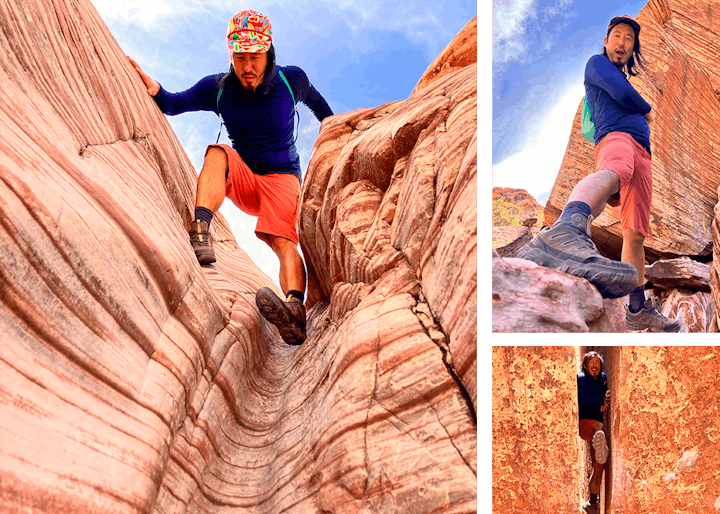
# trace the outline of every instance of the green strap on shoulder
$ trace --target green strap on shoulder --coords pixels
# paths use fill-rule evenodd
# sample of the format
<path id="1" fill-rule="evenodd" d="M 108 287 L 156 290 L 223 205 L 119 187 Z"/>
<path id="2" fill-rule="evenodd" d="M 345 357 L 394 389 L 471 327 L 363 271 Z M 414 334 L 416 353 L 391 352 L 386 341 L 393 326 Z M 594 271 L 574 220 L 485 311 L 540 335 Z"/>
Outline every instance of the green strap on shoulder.
<path id="1" fill-rule="evenodd" d="M 291 87 L 287 79 L 282 71 L 278 68 L 278 73 L 281 78 L 287 87 L 291 95 L 295 109 L 297 110 L 297 104 Z M 224 89 L 220 88 L 217 95 L 216 102 L 216 107 L 219 111 L 219 102 Z"/>
<path id="2" fill-rule="evenodd" d="M 278 72 L 281 78 L 286 85 L 291 95 L 295 109 L 297 109 L 297 106 L 293 91 L 292 90 L 288 81 L 283 72 L 279 69 L 278 68 Z"/>
<path id="3" fill-rule="evenodd" d="M 594 143 L 594 133 L 595 129 L 590 110 L 586 96 L 583 99 L 583 104 L 581 116 L 581 131 L 583 135 L 590 143 Z"/>

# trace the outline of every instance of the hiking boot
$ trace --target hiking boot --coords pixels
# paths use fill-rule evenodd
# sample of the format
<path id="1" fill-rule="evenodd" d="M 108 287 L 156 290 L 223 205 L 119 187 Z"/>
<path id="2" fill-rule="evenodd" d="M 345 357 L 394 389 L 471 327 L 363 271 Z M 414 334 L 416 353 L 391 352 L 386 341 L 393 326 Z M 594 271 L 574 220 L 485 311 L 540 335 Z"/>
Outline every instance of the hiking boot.
<path id="1" fill-rule="evenodd" d="M 571 218 L 571 225 L 557 224 L 550 228 L 545 228 L 518 252 L 518 257 L 532 261 L 542 266 L 552 268 L 587 280 L 595 285 L 604 298 L 618 298 L 628 294 L 637 287 L 638 273 L 633 265 L 602 257 L 590 237 L 590 225 L 593 217 L 587 218 L 581 214 L 574 214 Z"/>
<path id="2" fill-rule="evenodd" d="M 592 503 L 591 501 L 587 501 L 582 507 L 585 513 L 590 514 L 598 514 L 599 510 L 599 502 L 597 503 Z"/>
<path id="3" fill-rule="evenodd" d="M 209 232 L 208 222 L 197 220 L 191 223 L 191 227 L 189 233 L 192 246 L 199 263 L 202 265 L 206 264 L 210 264 L 216 261 L 215 253 L 213 248 L 212 237 Z"/>
<path id="4" fill-rule="evenodd" d="M 677 332 L 681 330 L 681 325 L 680 321 L 668 318 L 664 316 L 658 311 L 651 298 L 644 301 L 644 306 L 636 313 L 632 313 L 626 305 L 626 315 L 625 319 L 627 328 L 633 331 L 648 329 L 654 332 Z"/>
<path id="5" fill-rule="evenodd" d="M 609 452 L 607 445 L 605 433 L 601 429 L 593 435 L 592 441 L 592 445 L 595 451 L 595 460 L 600 464 L 604 464 L 606 463 Z"/>
<path id="6" fill-rule="evenodd" d="M 291 295 L 284 301 L 279 297 L 269 287 L 263 287 L 256 292 L 256 305 L 265 319 L 270 323 L 276 326 L 283 340 L 290 345 L 300 345 L 306 340 L 306 311 L 305 307 L 300 299 Z"/>

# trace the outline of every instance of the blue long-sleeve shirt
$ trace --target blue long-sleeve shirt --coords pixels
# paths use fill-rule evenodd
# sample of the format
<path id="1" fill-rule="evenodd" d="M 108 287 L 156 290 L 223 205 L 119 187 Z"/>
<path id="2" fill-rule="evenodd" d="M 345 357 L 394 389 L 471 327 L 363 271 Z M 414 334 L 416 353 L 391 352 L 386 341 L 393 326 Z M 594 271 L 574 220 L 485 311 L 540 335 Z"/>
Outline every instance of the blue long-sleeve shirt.
<path id="1" fill-rule="evenodd" d="M 591 57 L 586 64 L 584 82 L 586 97 L 595 129 L 594 141 L 596 146 L 609 132 L 623 132 L 629 134 L 650 153 L 650 129 L 644 115 L 651 111 L 651 107 L 634 88 L 623 73 L 605 55 L 599 54 Z"/>
<path id="2" fill-rule="evenodd" d="M 596 380 L 590 375 L 582 372 L 577 375 L 579 414 L 579 419 L 592 419 L 603 423 L 603 413 L 599 410 L 605 401 L 605 394 L 607 390 L 607 375 L 601 371 Z"/>
<path id="3" fill-rule="evenodd" d="M 326 101 L 310 83 L 305 71 L 295 66 L 280 67 L 292 88 L 293 96 L 275 69 L 264 85 L 254 92 L 244 89 L 234 73 L 226 79 L 218 105 L 219 80 L 224 74 L 210 75 L 203 78 L 190 88 L 180 93 L 169 93 L 162 86 L 154 98 L 161 111 L 168 116 L 191 111 L 211 111 L 221 116 L 233 147 L 254 173 L 261 175 L 273 173 L 294 174 L 302 181 L 300 161 L 294 142 L 295 121 L 293 95 L 296 101 L 305 103 L 320 121 L 333 113 Z"/>

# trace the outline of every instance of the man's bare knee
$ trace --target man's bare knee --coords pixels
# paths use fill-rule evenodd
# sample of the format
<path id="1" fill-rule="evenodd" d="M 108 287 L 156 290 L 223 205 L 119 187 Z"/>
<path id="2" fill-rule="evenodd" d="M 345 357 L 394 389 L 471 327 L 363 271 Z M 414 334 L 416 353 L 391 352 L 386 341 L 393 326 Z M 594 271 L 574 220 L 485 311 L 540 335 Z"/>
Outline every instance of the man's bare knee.
<path id="1" fill-rule="evenodd" d="M 228 163 L 227 154 L 224 149 L 216 146 L 211 146 L 206 151 L 203 169 L 210 168 L 214 170 L 220 169 L 223 171 L 227 171 Z"/>
<path id="2" fill-rule="evenodd" d="M 595 423 L 594 432 L 597 432 L 605 429 L 603 423 L 599 422 Z"/>

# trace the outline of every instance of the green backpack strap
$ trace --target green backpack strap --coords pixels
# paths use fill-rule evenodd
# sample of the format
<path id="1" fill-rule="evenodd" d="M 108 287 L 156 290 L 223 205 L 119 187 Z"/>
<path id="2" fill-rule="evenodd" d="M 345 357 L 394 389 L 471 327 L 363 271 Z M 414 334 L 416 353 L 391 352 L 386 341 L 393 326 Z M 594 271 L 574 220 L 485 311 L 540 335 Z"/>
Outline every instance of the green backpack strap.
<path id="1" fill-rule="evenodd" d="M 278 69 L 278 73 L 290 92 L 293 102 L 295 109 L 296 111 L 297 109 L 297 104 L 295 99 L 294 94 L 289 83 L 282 70 Z"/>
<path id="2" fill-rule="evenodd" d="M 585 96 L 583 99 L 583 104 L 581 116 L 581 130 L 584 136 L 589 142 L 594 143 L 594 124 L 591 117 L 591 113 L 587 102 L 587 98 Z"/>
<path id="3" fill-rule="evenodd" d="M 281 78 L 287 87 L 291 95 L 295 109 L 297 110 L 297 104 L 295 99 L 294 94 L 288 80 L 282 71 L 278 68 L 278 73 Z M 219 102 L 224 89 L 220 88 L 217 95 L 216 102 L 216 107 L 219 111 Z"/>

